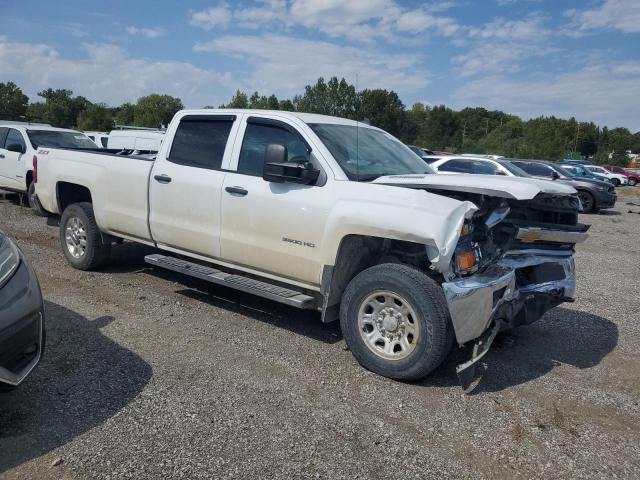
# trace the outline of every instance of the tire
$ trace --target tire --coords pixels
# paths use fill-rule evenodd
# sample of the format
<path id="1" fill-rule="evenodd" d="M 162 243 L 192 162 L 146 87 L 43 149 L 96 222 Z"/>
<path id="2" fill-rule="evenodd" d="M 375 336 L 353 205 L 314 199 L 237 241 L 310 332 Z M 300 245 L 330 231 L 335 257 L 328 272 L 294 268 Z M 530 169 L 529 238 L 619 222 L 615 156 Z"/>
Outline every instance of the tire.
<path id="1" fill-rule="evenodd" d="M 69 264 L 73 267 L 80 270 L 90 270 L 98 268 L 107 264 L 110 257 L 111 243 L 105 241 L 96 223 L 91 203 L 83 202 L 69 205 L 63 212 L 60 222 L 60 240 L 62 249 Z M 66 237 L 69 229 L 69 238 Z M 69 245 L 74 245 L 74 249 Z"/>
<path id="2" fill-rule="evenodd" d="M 616 178 L 612 178 L 614 179 L 611 179 L 612 183 L 613 183 L 614 187 L 619 187 L 620 185 L 620 180 Z"/>
<path id="3" fill-rule="evenodd" d="M 47 217 L 50 215 L 42 207 L 35 193 L 35 183 L 33 182 L 29 185 L 27 194 L 28 202 L 29 206 L 36 215 L 43 217 Z"/>
<path id="4" fill-rule="evenodd" d="M 637 184 L 637 180 L 633 178 L 629 178 L 629 182 L 628 185 L 631 186 L 635 186 Z"/>
<path id="5" fill-rule="evenodd" d="M 596 204 L 594 196 L 590 192 L 583 190 L 578 190 L 578 195 L 580 200 L 583 207 L 582 213 L 592 213 L 596 211 Z"/>
<path id="6" fill-rule="evenodd" d="M 347 345 L 358 362 L 365 368 L 380 375 L 397 380 L 412 381 L 424 378 L 441 364 L 453 345 L 454 335 L 444 294 L 440 286 L 427 275 L 408 265 L 387 263 L 372 267 L 358 274 L 348 285 L 342 297 L 340 312 L 341 329 Z M 386 353 L 383 347 L 366 340 L 367 335 L 379 335 L 382 331 L 386 336 L 404 333 L 406 349 L 395 341 L 379 340 L 385 344 L 394 345 Z M 410 315 L 401 314 L 400 327 L 389 313 L 394 308 L 411 311 Z M 387 297 L 382 304 L 379 299 L 388 293 L 400 298 L 390 301 Z M 382 308 L 371 313 L 371 303 Z M 407 331 L 413 332 L 412 342 L 408 344 L 410 335 Z M 374 318 L 370 324 L 362 318 Z M 374 327 L 376 321 L 381 328 Z"/>

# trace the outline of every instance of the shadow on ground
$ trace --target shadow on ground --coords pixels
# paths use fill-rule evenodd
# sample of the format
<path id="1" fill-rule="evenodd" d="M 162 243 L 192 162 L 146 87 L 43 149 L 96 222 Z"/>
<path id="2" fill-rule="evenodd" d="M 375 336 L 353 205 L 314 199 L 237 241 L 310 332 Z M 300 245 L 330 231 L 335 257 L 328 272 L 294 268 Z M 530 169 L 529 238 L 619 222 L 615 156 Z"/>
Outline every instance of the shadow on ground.
<path id="1" fill-rule="evenodd" d="M 112 417 L 134 399 L 142 390 L 152 377 L 152 369 L 143 359 L 119 345 L 101 333 L 101 329 L 112 321 L 112 317 L 103 317 L 93 320 L 89 320 L 61 306 L 47 302 L 47 342 L 45 354 L 39 366 L 21 386 L 9 393 L 0 394 L 0 474 L 5 471 L 64 445 Z"/>

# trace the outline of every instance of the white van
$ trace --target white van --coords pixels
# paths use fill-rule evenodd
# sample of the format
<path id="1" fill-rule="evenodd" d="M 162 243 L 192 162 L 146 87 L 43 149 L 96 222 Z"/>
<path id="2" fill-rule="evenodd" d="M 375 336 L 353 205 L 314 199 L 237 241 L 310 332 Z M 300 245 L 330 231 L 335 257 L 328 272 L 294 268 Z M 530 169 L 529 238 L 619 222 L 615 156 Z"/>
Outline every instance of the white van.
<path id="1" fill-rule="evenodd" d="M 112 149 L 117 149 L 143 151 L 159 151 L 165 132 L 155 130 L 151 131 L 147 130 L 114 130 L 109 133 L 107 148 Z"/>

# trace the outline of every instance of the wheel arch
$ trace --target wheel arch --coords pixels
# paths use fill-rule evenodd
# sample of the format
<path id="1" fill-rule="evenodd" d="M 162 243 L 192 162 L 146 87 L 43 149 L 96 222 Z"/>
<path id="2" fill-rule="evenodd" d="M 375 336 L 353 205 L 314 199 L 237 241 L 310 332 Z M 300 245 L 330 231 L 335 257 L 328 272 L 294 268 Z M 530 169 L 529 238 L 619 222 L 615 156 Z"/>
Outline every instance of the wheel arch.
<path id="1" fill-rule="evenodd" d="M 60 215 L 64 212 L 65 208 L 74 203 L 83 202 L 93 203 L 90 189 L 83 185 L 67 182 L 58 182 L 56 185 L 56 199 Z"/>

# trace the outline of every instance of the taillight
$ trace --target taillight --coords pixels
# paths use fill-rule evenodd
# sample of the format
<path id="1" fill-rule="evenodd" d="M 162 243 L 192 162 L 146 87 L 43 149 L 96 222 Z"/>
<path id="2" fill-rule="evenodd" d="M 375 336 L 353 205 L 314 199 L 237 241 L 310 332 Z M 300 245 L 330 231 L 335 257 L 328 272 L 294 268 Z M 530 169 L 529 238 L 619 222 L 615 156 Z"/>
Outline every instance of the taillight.
<path id="1" fill-rule="evenodd" d="M 36 155 L 34 155 L 32 161 L 32 180 L 34 183 L 37 182 L 38 178 L 38 159 Z"/>

